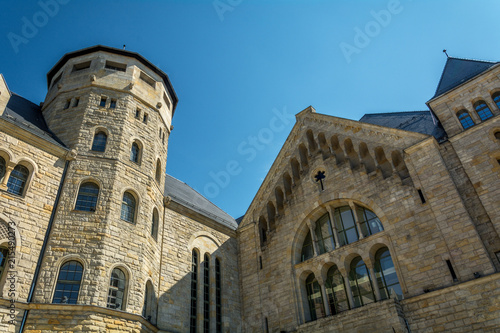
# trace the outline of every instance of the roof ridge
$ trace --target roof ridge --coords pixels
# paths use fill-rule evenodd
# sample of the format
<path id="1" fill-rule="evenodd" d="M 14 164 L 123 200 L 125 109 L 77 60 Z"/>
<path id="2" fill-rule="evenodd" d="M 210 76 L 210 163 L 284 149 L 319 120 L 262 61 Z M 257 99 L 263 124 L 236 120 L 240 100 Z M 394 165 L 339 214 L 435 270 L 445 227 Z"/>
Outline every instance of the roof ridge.
<path id="1" fill-rule="evenodd" d="M 426 113 L 431 111 L 427 110 L 420 110 L 418 111 L 398 111 L 390 112 L 372 113 L 365 113 L 362 117 L 366 116 L 367 115 L 386 115 L 403 114 L 420 113 L 424 112 Z"/>
<path id="2" fill-rule="evenodd" d="M 498 63 L 498 61 L 482 60 L 470 58 L 465 58 L 453 57 L 449 57 L 446 59 L 466 60 L 464 61 L 468 61 L 480 62 L 489 63 Z"/>

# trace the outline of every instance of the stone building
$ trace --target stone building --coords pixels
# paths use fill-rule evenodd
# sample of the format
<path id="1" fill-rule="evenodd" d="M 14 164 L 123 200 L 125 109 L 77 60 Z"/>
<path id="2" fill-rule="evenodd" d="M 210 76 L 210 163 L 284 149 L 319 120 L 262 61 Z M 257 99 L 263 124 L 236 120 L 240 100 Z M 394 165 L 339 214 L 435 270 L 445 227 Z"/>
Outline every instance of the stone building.
<path id="1" fill-rule="evenodd" d="M 0 74 L 0 330 L 6 332 L 465 332 L 499 332 L 500 320 L 500 63 L 448 58 L 434 97 L 427 103 L 429 111 L 368 114 L 355 121 L 316 113 L 312 106 L 303 110 L 244 217 L 235 220 L 183 182 L 165 174 L 168 140 L 178 99 L 168 76 L 138 53 L 98 45 L 66 54 L 47 74 L 48 94 L 39 106 L 11 92 Z"/>

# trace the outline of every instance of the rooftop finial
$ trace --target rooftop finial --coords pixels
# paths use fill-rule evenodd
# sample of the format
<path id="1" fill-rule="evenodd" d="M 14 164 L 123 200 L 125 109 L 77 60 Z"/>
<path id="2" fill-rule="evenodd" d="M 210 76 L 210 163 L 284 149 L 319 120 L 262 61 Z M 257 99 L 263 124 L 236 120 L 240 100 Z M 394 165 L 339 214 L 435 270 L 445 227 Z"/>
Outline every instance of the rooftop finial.
<path id="1" fill-rule="evenodd" d="M 126 48 L 126 45 L 124 43 L 123 45 L 123 50 L 127 49 Z"/>
<path id="2" fill-rule="evenodd" d="M 448 59 L 449 58 L 449 54 L 448 56 L 447 51 L 445 48 L 443 51 L 446 55 Z"/>

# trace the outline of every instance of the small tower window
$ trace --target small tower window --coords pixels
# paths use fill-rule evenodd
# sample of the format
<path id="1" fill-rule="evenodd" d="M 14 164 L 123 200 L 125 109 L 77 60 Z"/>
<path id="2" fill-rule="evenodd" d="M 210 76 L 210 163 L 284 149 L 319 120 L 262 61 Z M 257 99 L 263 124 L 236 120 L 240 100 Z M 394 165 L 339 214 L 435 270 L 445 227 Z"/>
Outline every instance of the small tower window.
<path id="1" fill-rule="evenodd" d="M 116 71 L 120 71 L 125 72 L 126 70 L 127 65 L 125 64 L 118 63 L 110 61 L 106 61 L 105 68 L 108 69 Z"/>
<path id="2" fill-rule="evenodd" d="M 141 111 L 138 107 L 135 111 L 135 118 L 138 119 L 139 119 L 141 114 Z"/>
<path id="3" fill-rule="evenodd" d="M 68 109 L 69 108 L 71 103 L 71 99 L 67 99 L 69 100 L 66 100 L 64 107 L 64 109 Z"/>
<path id="4" fill-rule="evenodd" d="M 130 161 L 137 163 L 139 163 L 140 153 L 140 149 L 139 145 L 135 142 L 134 141 L 131 148 Z"/>
<path id="5" fill-rule="evenodd" d="M 157 240 L 158 234 L 159 216 L 158 212 L 156 208 L 154 208 L 152 216 L 152 221 L 151 236 L 156 240 Z"/>
<path id="6" fill-rule="evenodd" d="M 102 97 L 100 103 L 100 107 L 105 107 L 106 105 L 107 98 L 106 97 Z"/>
<path id="7" fill-rule="evenodd" d="M 107 136 L 103 131 L 99 131 L 99 132 L 95 134 L 93 143 L 92 148 L 93 151 L 102 152 L 104 152 L 106 147 L 107 140 Z"/>
<path id="8" fill-rule="evenodd" d="M 20 165 L 16 165 L 16 167 L 12 171 L 9 178 L 7 185 L 7 192 L 17 195 L 22 195 L 29 176 L 29 169 L 24 166 Z"/>
<path id="9" fill-rule="evenodd" d="M 470 128 L 470 127 L 474 126 L 474 123 L 468 112 L 466 110 L 462 110 L 457 113 L 457 116 L 464 129 Z"/>
<path id="10" fill-rule="evenodd" d="M 77 302 L 80 286 L 83 273 L 83 266 L 77 261 L 73 260 L 65 263 L 60 269 L 57 281 L 54 295 L 52 303 L 71 304 L 76 304 Z"/>
<path id="11" fill-rule="evenodd" d="M 134 196 L 129 192 L 125 192 L 123 196 L 122 202 L 121 213 L 121 219 L 131 223 L 134 223 L 135 218 L 136 204 L 136 200 Z"/>
<path id="12" fill-rule="evenodd" d="M 479 101 L 474 104 L 474 108 L 482 121 L 484 121 L 494 116 L 486 103 L 487 102 L 481 101 Z"/>
<path id="13" fill-rule="evenodd" d="M 108 293 L 107 306 L 108 308 L 115 309 L 124 310 L 125 306 L 124 305 L 126 281 L 125 273 L 119 268 L 116 268 L 112 271 Z"/>
<path id="14" fill-rule="evenodd" d="M 113 108 L 117 108 L 116 107 L 117 100 L 115 99 L 111 99 L 110 104 L 110 108 L 115 109 Z"/>
<path id="15" fill-rule="evenodd" d="M 92 182 L 86 182 L 81 185 L 79 190 L 75 207 L 75 210 L 84 211 L 95 212 L 96 208 L 97 201 L 99 193 L 99 186 Z"/>
<path id="16" fill-rule="evenodd" d="M 143 123 L 145 123 L 146 124 L 148 120 L 148 114 L 145 113 L 143 117 Z"/>
<path id="17" fill-rule="evenodd" d="M 75 98 L 73 105 L 73 107 L 77 107 L 79 104 L 80 99 L 79 98 Z"/>

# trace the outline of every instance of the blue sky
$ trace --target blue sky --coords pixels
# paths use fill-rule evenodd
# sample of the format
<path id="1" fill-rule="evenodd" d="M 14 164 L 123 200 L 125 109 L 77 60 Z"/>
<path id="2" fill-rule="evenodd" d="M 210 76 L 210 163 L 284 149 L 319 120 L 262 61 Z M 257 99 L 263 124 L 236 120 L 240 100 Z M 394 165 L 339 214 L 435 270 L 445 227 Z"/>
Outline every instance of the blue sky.
<path id="1" fill-rule="evenodd" d="M 120 47 L 125 43 L 128 50 L 140 53 L 168 74 L 179 97 L 179 103 L 173 120 L 174 128 L 169 141 L 167 172 L 190 185 L 234 217 L 244 214 L 294 124 L 294 115 L 311 104 L 320 113 L 357 120 L 365 113 L 426 110 L 425 102 L 433 96 L 446 60 L 442 50 L 446 47 L 450 56 L 485 60 L 500 60 L 498 17 L 500 2 L 492 0 L 362 1 L 266 0 L 146 1 L 110 1 L 43 0 L 39 1 L 2 1 L 0 40 L 0 72 L 4 74 L 10 89 L 36 103 L 43 101 L 46 91 L 46 74 L 64 53 L 98 44 Z"/>

